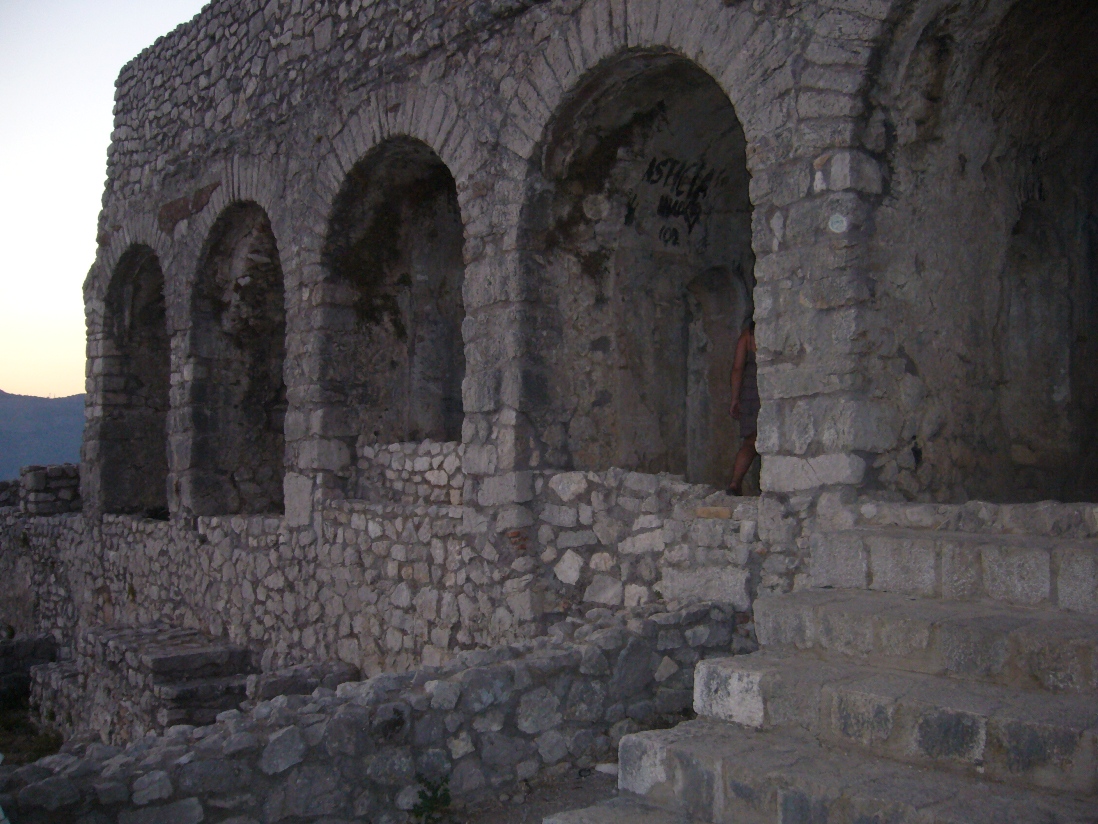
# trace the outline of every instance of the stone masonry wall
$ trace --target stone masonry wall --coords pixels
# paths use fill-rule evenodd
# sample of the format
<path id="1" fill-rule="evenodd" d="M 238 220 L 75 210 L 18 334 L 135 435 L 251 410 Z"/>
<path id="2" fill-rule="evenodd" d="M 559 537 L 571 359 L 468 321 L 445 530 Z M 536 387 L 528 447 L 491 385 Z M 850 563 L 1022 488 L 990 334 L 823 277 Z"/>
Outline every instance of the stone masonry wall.
<path id="1" fill-rule="evenodd" d="M 551 627 L 548 637 L 459 655 L 445 665 L 342 684 L 335 691 L 319 687 L 309 696 L 280 696 L 242 712 L 230 709 L 207 727 L 177 726 L 122 748 L 97 743 L 71 746 L 63 753 L 19 769 L 0 767 L 0 802 L 15 824 L 71 821 L 86 814 L 106 814 L 123 824 L 162 822 L 237 822 L 334 819 L 404 824 L 425 790 L 446 783 L 458 806 L 474 803 L 479 794 L 509 791 L 519 782 L 549 778 L 611 758 L 620 737 L 639 728 L 677 722 L 691 707 L 694 664 L 703 657 L 755 650 L 749 617 L 724 605 L 701 605 L 674 612 L 653 605 L 619 613 L 600 607 Z"/>
<path id="2" fill-rule="evenodd" d="M 322 510 L 314 526 L 292 527 L 281 517 L 200 517 L 191 525 L 125 516 L 105 516 L 99 524 L 79 515 L 29 518 L 9 509 L 0 514 L 0 574 L 11 583 L 0 597 L 0 615 L 21 633 L 46 632 L 68 644 L 82 628 L 105 624 L 190 626 L 257 650 L 265 670 L 302 662 L 340 659 L 370 674 L 441 663 L 456 652 L 537 637 L 552 623 L 591 608 L 720 601 L 747 610 L 757 588 L 786 590 L 794 586 L 795 553 L 769 552 L 757 537 L 757 503 L 745 500 L 734 508 L 705 506 L 712 489 L 687 485 L 671 477 L 612 471 L 605 473 L 544 473 L 530 479 L 539 496 L 526 504 L 485 509 L 467 506 L 332 501 Z"/>
<path id="3" fill-rule="evenodd" d="M 358 498 L 370 500 L 384 500 L 408 503 L 422 501 L 460 505 L 463 500 L 464 475 L 461 470 L 464 449 L 461 443 L 426 441 L 418 443 L 405 443 L 386 445 L 361 444 L 358 449 Z"/>
<path id="4" fill-rule="evenodd" d="M 31 515 L 50 515 L 80 511 L 81 506 L 79 466 L 74 464 L 63 464 L 50 466 L 29 466 L 21 468 L 19 483 L 19 508 Z"/>

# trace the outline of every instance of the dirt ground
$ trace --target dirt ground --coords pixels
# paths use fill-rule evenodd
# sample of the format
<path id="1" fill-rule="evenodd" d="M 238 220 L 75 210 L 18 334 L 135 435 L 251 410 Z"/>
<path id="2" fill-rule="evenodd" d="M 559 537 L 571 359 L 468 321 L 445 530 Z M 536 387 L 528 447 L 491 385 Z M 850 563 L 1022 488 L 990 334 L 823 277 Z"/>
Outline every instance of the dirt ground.
<path id="1" fill-rule="evenodd" d="M 589 806 L 612 797 L 617 794 L 617 777 L 593 770 L 582 770 L 554 780 L 531 786 L 527 792 L 494 799 L 485 799 L 467 809 L 449 811 L 448 816 L 440 819 L 438 824 L 539 824 L 545 816 L 555 813 Z"/>

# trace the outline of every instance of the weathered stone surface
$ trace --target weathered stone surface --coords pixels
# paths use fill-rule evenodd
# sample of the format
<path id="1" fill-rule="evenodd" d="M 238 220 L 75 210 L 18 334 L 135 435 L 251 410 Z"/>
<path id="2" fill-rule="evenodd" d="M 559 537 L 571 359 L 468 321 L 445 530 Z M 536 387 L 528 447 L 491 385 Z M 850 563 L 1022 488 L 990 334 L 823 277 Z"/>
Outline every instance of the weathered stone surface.
<path id="1" fill-rule="evenodd" d="M 295 725 L 281 729 L 273 734 L 263 751 L 260 762 L 260 768 L 266 775 L 276 775 L 301 762 L 304 757 L 307 746 L 299 730 Z"/>
<path id="2" fill-rule="evenodd" d="M 146 808 L 141 810 L 123 810 L 119 815 L 119 824 L 198 824 L 205 819 L 203 808 L 197 798 L 189 798 L 169 804 Z"/>

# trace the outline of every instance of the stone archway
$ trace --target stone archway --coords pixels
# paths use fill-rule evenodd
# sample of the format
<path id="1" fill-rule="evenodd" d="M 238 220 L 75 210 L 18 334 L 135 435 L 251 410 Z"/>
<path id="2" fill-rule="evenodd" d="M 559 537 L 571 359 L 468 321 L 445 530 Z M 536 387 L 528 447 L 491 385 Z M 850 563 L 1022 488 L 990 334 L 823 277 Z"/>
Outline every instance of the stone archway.
<path id="1" fill-rule="evenodd" d="M 147 246 L 135 243 L 124 252 L 114 270 L 106 292 L 103 332 L 101 416 L 89 422 L 85 458 L 98 466 L 99 499 L 102 512 L 136 514 L 166 519 L 168 503 L 168 442 L 167 427 L 171 366 L 164 291 L 164 277 L 157 254 Z"/>
<path id="2" fill-rule="evenodd" d="M 527 292 L 535 298 L 526 354 L 538 376 L 526 393 L 537 453 L 531 463 L 563 468 L 604 469 L 613 466 L 643 471 L 682 474 L 691 482 L 727 483 L 738 440 L 731 416 L 729 378 L 737 335 L 750 315 L 754 264 L 745 134 L 731 102 L 715 80 L 690 61 L 669 53 L 635 53 L 617 58 L 594 71 L 554 116 L 536 153 L 520 236 Z"/>
<path id="3" fill-rule="evenodd" d="M 188 506 L 195 514 L 256 514 L 281 512 L 283 506 L 284 420 L 288 403 L 283 375 L 285 352 L 285 317 L 283 275 L 276 240 L 264 209 L 251 201 L 230 205 L 213 224 L 201 261 L 191 303 L 192 309 L 189 396 L 193 431 Z"/>
<path id="4" fill-rule="evenodd" d="M 412 138 L 391 138 L 372 150 L 350 170 L 335 201 L 321 260 L 328 276 L 329 311 L 340 320 L 326 328 L 322 383 L 333 405 L 344 408 L 350 447 L 358 452 L 371 445 L 427 440 L 460 441 L 463 420 L 462 385 L 466 362 L 462 336 L 464 263 L 462 253 L 464 235 L 454 179 L 446 165 L 428 145 Z"/>

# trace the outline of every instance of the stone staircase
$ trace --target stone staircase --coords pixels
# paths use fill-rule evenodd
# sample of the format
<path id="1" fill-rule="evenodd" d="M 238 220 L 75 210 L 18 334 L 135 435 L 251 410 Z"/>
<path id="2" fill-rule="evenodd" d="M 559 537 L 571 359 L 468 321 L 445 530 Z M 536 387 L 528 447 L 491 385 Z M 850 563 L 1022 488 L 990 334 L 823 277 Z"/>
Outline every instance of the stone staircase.
<path id="1" fill-rule="evenodd" d="M 603 804 L 547 818 L 547 824 L 636 824 L 774 822 L 784 824 L 963 824 L 1013 822 L 1068 824 L 1098 821 L 1098 510 L 1092 505 L 938 506 L 866 504 L 839 510 L 812 542 L 813 581 L 821 588 L 755 600 L 755 625 L 763 649 L 754 654 L 699 662 L 693 703 L 699 718 L 672 729 L 626 736 L 619 748 L 619 797 Z"/>
<path id="2" fill-rule="evenodd" d="M 148 626 L 144 627 L 93 627 L 78 638 L 73 661 L 36 667 L 32 672 L 32 703 L 45 723 L 60 730 L 66 736 L 90 732 L 110 744 L 125 744 L 151 731 L 161 732 L 176 724 L 212 724 L 219 711 L 235 708 L 245 699 L 249 674 L 256 672 L 252 651 L 206 635 L 194 629 Z"/>

